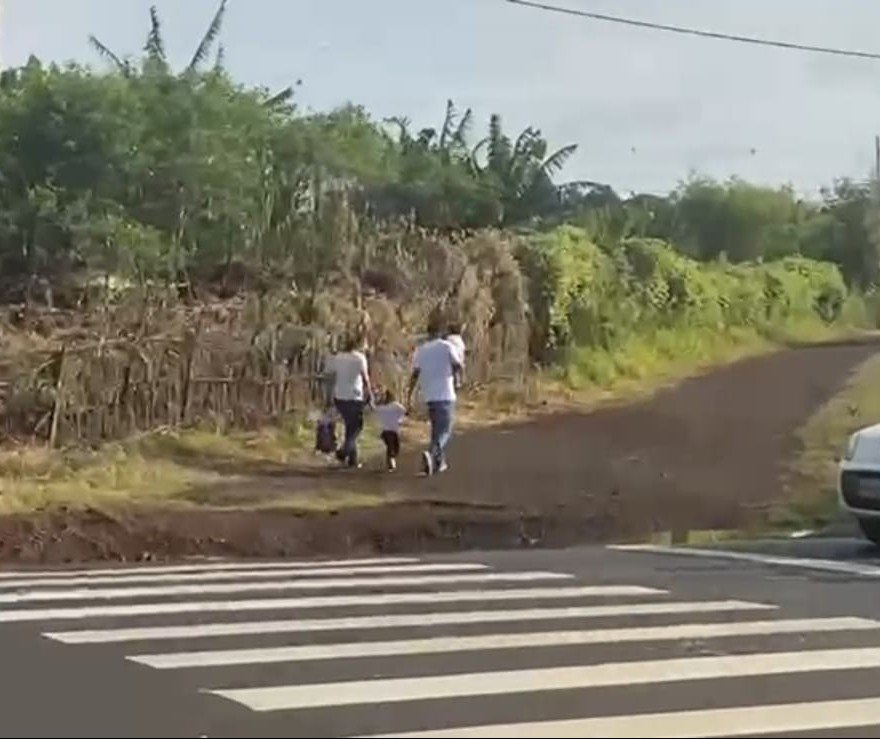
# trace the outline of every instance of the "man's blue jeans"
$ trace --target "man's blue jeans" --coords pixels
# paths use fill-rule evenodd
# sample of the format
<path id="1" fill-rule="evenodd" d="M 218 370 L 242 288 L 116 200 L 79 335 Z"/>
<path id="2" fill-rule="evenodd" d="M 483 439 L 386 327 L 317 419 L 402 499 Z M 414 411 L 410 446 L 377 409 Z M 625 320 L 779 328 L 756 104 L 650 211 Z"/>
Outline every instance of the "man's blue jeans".
<path id="1" fill-rule="evenodd" d="M 454 418 L 454 401 L 433 401 L 427 403 L 428 412 L 431 428 L 430 452 L 437 470 L 445 464 L 445 450 L 451 438 Z"/>

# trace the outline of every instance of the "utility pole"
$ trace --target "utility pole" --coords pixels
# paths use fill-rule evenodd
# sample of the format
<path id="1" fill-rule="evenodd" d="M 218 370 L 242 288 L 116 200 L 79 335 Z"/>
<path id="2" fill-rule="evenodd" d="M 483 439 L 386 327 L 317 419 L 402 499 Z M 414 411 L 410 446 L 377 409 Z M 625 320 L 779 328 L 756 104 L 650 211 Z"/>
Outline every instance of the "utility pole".
<path id="1" fill-rule="evenodd" d="M 875 182 L 880 183 L 880 135 L 875 135 L 875 155 L 874 178 Z"/>

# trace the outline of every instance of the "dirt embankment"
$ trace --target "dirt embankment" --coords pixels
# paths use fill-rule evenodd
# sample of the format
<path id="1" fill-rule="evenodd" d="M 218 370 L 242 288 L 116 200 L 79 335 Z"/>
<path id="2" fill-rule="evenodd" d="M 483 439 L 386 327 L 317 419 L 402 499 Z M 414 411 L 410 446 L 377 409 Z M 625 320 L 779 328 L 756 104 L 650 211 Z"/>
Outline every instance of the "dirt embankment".
<path id="1" fill-rule="evenodd" d="M 452 468 L 448 474 L 427 480 L 416 478 L 414 452 L 410 452 L 397 476 L 328 472 L 326 480 L 274 473 L 272 483 L 295 491 L 317 485 L 378 490 L 408 501 L 373 508 L 314 514 L 282 510 L 120 511 L 116 514 L 64 511 L 0 519 L 0 560 L 57 562 L 102 559 L 139 560 L 203 554 L 239 556 L 284 556 L 561 545 L 577 542 L 618 540 L 665 530 L 739 527 L 753 521 L 779 494 L 781 469 L 796 451 L 795 432 L 817 408 L 840 389 L 855 368 L 879 350 L 875 343 L 792 349 L 746 360 L 686 381 L 638 403 L 605 407 L 593 412 L 546 416 L 528 423 L 482 429 L 458 436 L 450 451 Z M 235 497 L 246 503 L 248 485 L 236 483 Z M 204 489 L 199 497 L 210 501 L 212 491 Z M 218 497 L 234 492 L 217 488 Z"/>

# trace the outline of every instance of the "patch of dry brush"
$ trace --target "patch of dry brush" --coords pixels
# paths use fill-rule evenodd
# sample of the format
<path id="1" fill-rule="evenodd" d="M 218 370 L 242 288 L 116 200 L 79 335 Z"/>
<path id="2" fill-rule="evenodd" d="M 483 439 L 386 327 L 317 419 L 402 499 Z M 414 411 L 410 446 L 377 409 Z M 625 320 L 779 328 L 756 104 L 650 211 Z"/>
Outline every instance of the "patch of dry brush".
<path id="1" fill-rule="evenodd" d="M 94 444 L 157 428 L 209 422 L 220 428 L 251 428 L 289 413 L 305 411 L 320 397 L 320 374 L 325 356 L 344 333 L 357 332 L 366 338 L 377 383 L 398 388 L 406 379 L 411 352 L 432 313 L 465 324 L 469 352 L 469 380 L 477 385 L 495 379 L 522 381 L 528 367 L 528 311 L 526 293 L 512 243 L 502 233 L 488 232 L 448 239 L 402 228 L 336 245 L 336 268 L 318 276 L 301 273 L 271 286 L 242 284 L 233 296 L 219 297 L 207 285 L 179 290 L 144 285 L 116 288 L 70 312 L 13 307 L 0 325 L 0 432 L 4 440 L 39 441 L 58 446 L 76 442 Z"/>

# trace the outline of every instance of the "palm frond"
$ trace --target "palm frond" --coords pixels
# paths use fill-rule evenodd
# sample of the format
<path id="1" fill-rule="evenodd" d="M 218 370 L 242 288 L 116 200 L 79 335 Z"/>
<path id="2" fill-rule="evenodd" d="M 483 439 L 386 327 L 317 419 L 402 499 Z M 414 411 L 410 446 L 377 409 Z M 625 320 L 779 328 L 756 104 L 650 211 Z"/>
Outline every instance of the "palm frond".
<path id="1" fill-rule="evenodd" d="M 154 61 L 160 62 L 164 65 L 166 62 L 166 54 L 161 29 L 161 23 L 156 6 L 151 6 L 149 10 L 150 18 L 150 28 L 144 48 L 145 52 L 150 59 Z"/>
<path id="2" fill-rule="evenodd" d="M 214 71 L 218 72 L 222 71 L 225 67 L 225 47 L 221 44 L 219 44 L 217 50 L 214 63 Z"/>
<path id="3" fill-rule="evenodd" d="M 546 158 L 542 163 L 540 169 L 547 174 L 550 175 L 561 170 L 570 157 L 577 151 L 578 144 L 571 144 L 561 148 Z"/>
<path id="4" fill-rule="evenodd" d="M 271 97 L 267 99 L 264 103 L 266 107 L 274 107 L 279 106 L 284 103 L 286 103 L 292 99 L 294 95 L 294 87 L 288 86 Z"/>
<path id="5" fill-rule="evenodd" d="M 478 174 L 482 172 L 483 170 L 479 163 L 479 158 L 483 149 L 489 145 L 490 141 L 490 137 L 485 137 L 477 143 L 471 151 L 469 157 L 469 162 L 473 171 Z"/>
<path id="6" fill-rule="evenodd" d="M 501 117 L 497 114 L 492 114 L 490 118 L 488 142 L 488 166 L 491 171 L 501 176 L 502 173 L 507 171 L 510 163 L 512 151 L 510 139 L 504 134 Z"/>
<path id="7" fill-rule="evenodd" d="M 89 41 L 91 45 L 98 53 L 101 57 L 115 65 L 120 72 L 127 72 L 129 67 L 126 63 L 96 37 L 93 35 L 89 35 Z"/>
<path id="8" fill-rule="evenodd" d="M 404 145 L 411 140 L 409 129 L 411 122 L 409 118 L 402 116 L 392 116 L 383 120 L 386 124 L 394 126 L 397 130 L 398 136 L 398 144 Z"/>
<path id="9" fill-rule="evenodd" d="M 428 127 L 420 130 L 417 136 L 417 142 L 423 149 L 430 149 L 432 143 L 436 140 L 437 134 L 435 129 Z"/>
<path id="10" fill-rule="evenodd" d="M 494 113 L 490 116 L 489 127 L 489 138 L 494 141 L 498 141 L 504 137 L 502 120 L 500 114 Z"/>
<path id="11" fill-rule="evenodd" d="M 518 137 L 513 148 L 513 158 L 516 159 L 530 158 L 541 140 L 540 132 L 532 127 L 526 127 Z"/>
<path id="12" fill-rule="evenodd" d="M 438 142 L 438 145 L 441 150 L 446 148 L 447 144 L 453 135 L 453 130 L 456 124 L 457 114 L 453 100 L 448 98 L 444 120 Z"/>
<path id="13" fill-rule="evenodd" d="M 191 60 L 186 69 L 187 72 L 195 71 L 207 58 L 214 43 L 221 31 L 228 0 L 221 0 L 220 4 L 209 26 L 201 40 Z"/>
<path id="14" fill-rule="evenodd" d="M 469 107 L 463 114 L 460 119 L 456 130 L 453 135 L 453 139 L 456 144 L 461 147 L 466 146 L 467 141 L 473 122 L 473 111 Z"/>

